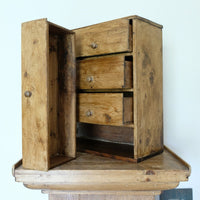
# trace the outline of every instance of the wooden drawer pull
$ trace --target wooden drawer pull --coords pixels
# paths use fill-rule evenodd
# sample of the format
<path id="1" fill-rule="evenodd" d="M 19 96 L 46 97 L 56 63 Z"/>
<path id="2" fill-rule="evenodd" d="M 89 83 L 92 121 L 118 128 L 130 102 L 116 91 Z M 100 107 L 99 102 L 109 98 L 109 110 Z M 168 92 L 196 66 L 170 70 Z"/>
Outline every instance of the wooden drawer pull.
<path id="1" fill-rule="evenodd" d="M 24 95 L 26 96 L 24 97 L 31 97 L 32 93 L 29 91 L 25 91 Z"/>
<path id="2" fill-rule="evenodd" d="M 93 76 L 88 76 L 87 79 L 88 82 L 93 82 Z"/>
<path id="3" fill-rule="evenodd" d="M 93 115 L 93 112 L 89 110 L 86 112 L 86 116 L 89 117 Z"/>
<path id="4" fill-rule="evenodd" d="M 95 49 L 99 46 L 95 43 L 92 43 L 91 46 L 91 48 Z"/>

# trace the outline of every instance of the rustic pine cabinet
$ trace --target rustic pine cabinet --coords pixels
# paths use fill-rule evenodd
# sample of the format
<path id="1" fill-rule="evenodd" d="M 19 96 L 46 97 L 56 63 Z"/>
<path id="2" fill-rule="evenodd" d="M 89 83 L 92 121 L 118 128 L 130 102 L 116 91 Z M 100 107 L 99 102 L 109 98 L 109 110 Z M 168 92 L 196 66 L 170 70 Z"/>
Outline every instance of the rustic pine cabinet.
<path id="1" fill-rule="evenodd" d="M 143 18 L 136 16 L 132 16 L 77 29 L 71 31 L 43 19 L 22 23 L 22 90 L 23 168 L 46 170 L 76 157 L 76 145 L 78 150 L 109 157 L 136 162 L 140 161 L 147 157 L 162 152 L 163 148 L 163 130 L 162 79 L 162 26 Z M 76 128 L 76 121 L 79 122 Z"/>
<path id="2" fill-rule="evenodd" d="M 74 30 L 76 37 L 77 78 L 78 95 L 77 102 L 77 112 L 78 126 L 77 141 L 78 149 L 91 153 L 136 162 L 163 151 L 163 112 L 162 77 L 162 26 L 146 19 L 136 16 L 131 16 Z"/>
<path id="3" fill-rule="evenodd" d="M 22 26 L 22 113 L 23 153 L 23 167 L 26 168 L 40 170 L 47 170 L 52 167 L 75 158 L 76 152 L 76 145 L 75 141 L 76 127 L 76 70 L 75 60 L 74 33 L 71 31 L 51 23 L 44 19 L 23 23 Z"/>

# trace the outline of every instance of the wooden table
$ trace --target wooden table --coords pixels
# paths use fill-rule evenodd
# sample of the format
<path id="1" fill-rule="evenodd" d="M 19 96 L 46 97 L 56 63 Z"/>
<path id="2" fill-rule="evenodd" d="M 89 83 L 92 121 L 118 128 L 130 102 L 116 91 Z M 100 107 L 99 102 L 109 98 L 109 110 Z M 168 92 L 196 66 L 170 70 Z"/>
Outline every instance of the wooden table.
<path id="1" fill-rule="evenodd" d="M 151 200 L 155 199 L 155 196 L 160 194 L 162 190 L 172 189 L 178 186 L 179 182 L 183 181 L 187 181 L 190 174 L 191 173 L 190 166 L 184 161 L 168 149 L 165 147 L 165 151 L 161 154 L 137 164 L 116 160 L 109 158 L 101 157 L 84 153 L 78 153 L 76 159 L 52 169 L 47 172 L 23 169 L 20 161 L 13 166 L 13 175 L 17 182 L 22 182 L 27 187 L 31 189 L 41 189 L 43 193 L 49 193 L 49 200 L 64 200 L 68 199 L 73 200 L 117 200 L 121 199 L 126 200 Z"/>

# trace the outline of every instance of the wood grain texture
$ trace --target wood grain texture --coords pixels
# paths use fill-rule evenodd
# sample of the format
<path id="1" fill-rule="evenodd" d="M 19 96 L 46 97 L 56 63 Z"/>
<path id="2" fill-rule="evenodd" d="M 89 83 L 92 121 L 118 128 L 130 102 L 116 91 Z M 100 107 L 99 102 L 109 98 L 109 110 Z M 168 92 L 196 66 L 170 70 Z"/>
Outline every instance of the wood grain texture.
<path id="1" fill-rule="evenodd" d="M 96 140 L 100 140 L 114 142 L 124 143 L 129 144 L 133 144 L 133 128 L 129 127 L 119 126 L 115 126 L 99 125 L 95 124 L 79 123 L 78 125 L 77 132 L 77 136 L 79 137 L 83 137 Z"/>
<path id="2" fill-rule="evenodd" d="M 163 105 L 162 82 L 162 30 L 159 28 L 143 21 L 136 19 L 133 22 L 133 47 L 134 51 L 133 56 L 134 65 L 133 63 L 134 71 L 133 73 L 134 77 L 134 122 L 135 126 L 134 133 L 134 148 L 135 158 L 140 158 L 152 153 L 163 149 Z"/>
<path id="3" fill-rule="evenodd" d="M 41 184 L 43 183 L 38 184 L 34 184 L 34 181 L 33 183 L 25 184 L 23 185 L 26 187 L 30 189 L 44 189 L 61 190 L 65 190 L 80 191 L 78 190 L 85 191 L 94 191 L 98 190 L 99 191 L 121 191 L 119 190 L 128 191 L 142 191 L 163 190 L 167 190 L 175 188 L 179 185 L 179 182 L 171 182 L 165 183 L 157 182 L 152 184 L 152 182 L 148 183 L 136 182 L 128 183 L 128 184 L 124 182 L 124 185 L 120 184 L 121 183 L 115 184 L 117 183 L 107 184 L 78 184 L 74 185 L 66 184 L 45 184 L 47 183 Z"/>
<path id="4" fill-rule="evenodd" d="M 24 183 L 26 187 L 40 189 L 63 190 L 78 191 L 82 190 L 93 191 L 138 191 L 161 190 L 171 189 L 177 186 L 180 181 L 187 181 L 190 174 L 190 166 L 181 160 L 177 159 L 172 153 L 165 150 L 163 154 L 158 155 L 142 162 L 136 164 L 117 160 L 78 152 L 77 159 L 76 159 L 52 169 L 47 172 L 23 169 L 21 166 L 15 169 L 15 175 L 16 181 Z"/>
<path id="5" fill-rule="evenodd" d="M 49 122 L 48 107 L 49 103 L 48 96 L 48 67 L 49 63 L 48 56 L 49 41 L 48 26 L 46 19 L 31 22 L 22 24 L 22 91 L 22 122 L 23 144 L 22 152 L 23 154 L 23 166 L 26 168 L 45 170 L 49 169 L 49 161 L 48 157 L 49 153 L 48 146 L 48 120 Z M 32 94 L 31 97 L 25 97 L 24 92 L 29 90 Z"/>
<path id="6" fill-rule="evenodd" d="M 74 34 L 67 34 L 63 36 L 63 51 L 62 49 L 59 55 L 62 62 L 60 63 L 59 70 L 59 103 L 58 107 L 59 111 L 58 115 L 59 117 L 59 122 L 58 127 L 61 137 L 59 145 L 61 154 L 74 158 L 76 154 L 76 140 L 75 142 L 76 134 L 76 71 L 75 54 L 74 43 L 75 38 Z"/>
<path id="7" fill-rule="evenodd" d="M 123 111 L 124 109 L 123 114 L 124 112 L 123 117 L 123 119 L 124 123 L 128 124 L 132 124 L 133 122 L 133 111 L 134 113 L 133 108 L 133 99 L 135 98 L 131 97 L 124 97 L 123 100 Z"/>
<path id="8" fill-rule="evenodd" d="M 127 97 L 123 97 L 123 93 L 79 93 L 78 98 L 78 121 L 81 122 L 98 124 L 107 125 L 122 125 L 129 122 L 130 121 L 124 121 L 124 119 L 128 119 L 123 115 L 129 114 L 124 112 L 124 111 L 128 111 L 123 107 L 131 106 L 130 104 L 124 105 L 123 103 L 123 99 Z M 127 109 L 130 111 L 132 110 L 131 108 Z"/>
<path id="9" fill-rule="evenodd" d="M 77 150 L 83 152 L 94 154 L 99 156 L 103 156 L 120 160 L 133 162 L 137 162 L 138 161 L 133 158 L 134 154 L 133 149 L 134 151 L 133 145 L 128 144 L 116 143 L 105 141 L 96 140 L 92 140 L 87 138 L 83 138 L 77 138 Z"/>
<path id="10" fill-rule="evenodd" d="M 123 88 L 133 88 L 133 61 L 131 60 L 125 60 L 125 67 L 124 74 L 125 72 L 124 81 L 125 83 Z M 126 58 L 130 58 L 130 57 L 128 57 Z M 131 58 L 132 59 L 132 56 Z"/>
<path id="11" fill-rule="evenodd" d="M 133 82 L 132 77 L 131 69 L 132 65 L 132 61 L 125 61 L 125 59 L 124 55 L 116 55 L 116 56 L 94 57 L 82 60 L 78 60 L 77 67 L 77 71 L 78 77 L 77 82 L 78 88 L 83 89 L 105 89 L 132 88 L 131 82 L 132 83 Z"/>
<path id="12" fill-rule="evenodd" d="M 57 25 L 54 28 L 52 23 L 51 26 L 46 19 L 42 19 L 29 22 L 22 24 L 22 110 L 23 154 L 23 167 L 38 170 L 47 170 L 52 167 L 75 157 L 75 150 L 76 146 L 75 142 L 76 124 L 76 75 L 74 43 L 74 35 L 72 32 L 65 29 L 60 30 Z M 26 96 L 28 90 L 29 97 Z"/>
<path id="13" fill-rule="evenodd" d="M 128 92 L 130 89 L 133 94 L 132 102 L 128 98 L 123 100 L 123 112 L 126 113 L 123 117 L 124 122 L 134 123 L 134 132 L 132 133 L 134 137 L 134 159 L 141 160 L 147 156 L 162 152 L 163 148 L 163 121 L 162 117 L 163 113 L 162 82 L 162 27 L 163 26 L 135 15 L 115 20 L 78 29 L 74 30 L 82 37 L 89 37 L 92 29 L 92 35 L 95 31 L 105 40 L 105 34 L 107 34 L 106 40 L 112 41 L 112 35 L 109 35 L 109 30 L 102 27 L 109 25 L 111 30 L 118 22 L 118 26 L 122 21 L 124 24 L 127 19 L 128 23 L 126 30 L 128 30 L 128 43 L 131 50 L 128 54 L 117 50 L 117 48 L 112 51 L 114 52 L 107 53 L 113 44 L 110 45 L 110 47 L 106 46 L 106 51 L 102 53 L 96 50 L 99 48 L 91 49 L 97 53 L 78 56 L 80 66 L 83 70 L 79 72 L 80 78 L 78 81 L 80 88 L 79 92 L 95 93 L 112 92 Z M 118 70 L 114 73 L 119 76 L 114 76 L 108 66 L 112 63 L 108 60 L 112 58 L 120 58 L 120 56 L 125 57 L 124 62 L 124 73 L 115 67 Z M 82 43 L 78 42 L 79 48 L 87 46 L 86 43 Z M 115 59 L 119 64 L 118 67 L 121 65 L 122 61 Z M 88 77 L 92 77 L 92 81 L 86 81 Z M 110 64 L 104 68 L 104 62 Z M 100 34 L 104 28 L 105 31 L 104 35 Z M 105 54 L 115 53 L 115 55 L 107 55 Z M 103 118 L 100 116 L 96 116 L 96 118 Z M 83 122 L 90 123 L 89 121 L 81 121 Z M 96 121 L 91 122 L 96 124 Z M 96 68 L 96 62 L 98 67 Z"/>
<path id="14" fill-rule="evenodd" d="M 123 94 L 121 93 L 80 93 L 78 99 L 79 105 L 78 112 L 79 110 L 78 117 L 78 121 L 81 122 L 99 124 L 115 125 L 116 124 L 123 124 Z M 91 115 L 87 115 L 88 112 L 91 112 Z"/>
<path id="15" fill-rule="evenodd" d="M 131 49 L 132 45 L 129 42 L 129 38 L 131 37 L 129 28 L 129 20 L 127 19 L 121 19 L 113 21 L 98 24 L 78 29 L 73 30 L 76 34 L 76 56 L 79 57 L 93 56 L 94 55 L 107 54 L 119 52 L 127 52 L 133 50 Z M 92 48 L 92 44 L 98 45 L 94 48 Z"/>
<path id="16" fill-rule="evenodd" d="M 58 93 L 59 95 L 58 88 L 58 61 L 59 63 L 58 57 L 59 39 L 57 35 L 55 35 L 51 34 L 49 37 L 49 68 L 48 66 L 49 74 L 48 82 L 49 86 L 48 90 L 49 92 L 49 117 L 49 121 L 48 123 L 50 131 L 49 148 L 49 153 L 50 155 L 54 155 L 58 153 L 59 144 L 58 142 L 60 138 L 59 139 L 58 126 L 57 127 L 58 121 L 57 115 L 58 111 Z"/>

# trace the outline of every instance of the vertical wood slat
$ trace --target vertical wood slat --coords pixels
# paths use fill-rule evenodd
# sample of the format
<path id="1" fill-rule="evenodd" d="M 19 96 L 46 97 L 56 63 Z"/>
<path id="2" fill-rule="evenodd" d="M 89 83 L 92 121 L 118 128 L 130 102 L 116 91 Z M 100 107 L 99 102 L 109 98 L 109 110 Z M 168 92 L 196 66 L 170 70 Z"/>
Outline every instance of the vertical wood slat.
<path id="1" fill-rule="evenodd" d="M 48 79 L 49 87 L 49 126 L 50 132 L 49 149 L 49 153 L 50 155 L 54 155 L 57 154 L 59 146 L 58 141 L 59 140 L 58 127 L 57 125 L 58 121 L 57 115 L 58 109 L 58 80 L 58 61 L 59 63 L 58 56 L 58 46 L 59 48 L 58 41 L 58 37 L 54 35 L 50 35 L 49 40 L 49 81 Z"/>
<path id="2" fill-rule="evenodd" d="M 141 20 L 135 19 L 133 22 L 133 49 L 134 73 L 133 71 L 134 79 L 134 123 L 135 127 L 134 134 L 134 153 L 135 158 L 139 158 L 159 152 L 163 149 L 163 110 L 162 77 L 162 29 L 145 22 Z"/>
<path id="3" fill-rule="evenodd" d="M 49 102 L 48 97 L 48 42 L 48 25 L 46 20 L 43 19 L 22 24 L 22 123 L 23 143 L 23 147 L 22 151 L 23 155 L 23 167 L 28 168 L 43 170 L 47 170 L 49 168 L 48 149 L 48 106 Z M 31 91 L 31 97 L 25 97 L 25 91 Z"/>
<path id="4" fill-rule="evenodd" d="M 61 135 L 60 144 L 60 153 L 66 155 L 70 157 L 75 157 L 76 153 L 76 144 L 75 140 L 76 136 L 76 72 L 75 55 L 74 57 L 75 52 L 74 45 L 75 41 L 75 37 L 74 34 L 68 34 L 64 36 L 64 47 L 63 45 L 64 51 L 64 55 L 60 54 L 65 58 L 63 61 L 62 65 L 59 70 L 59 86 L 60 84 L 59 93 L 60 91 L 59 98 L 59 127 L 59 131 Z"/>

